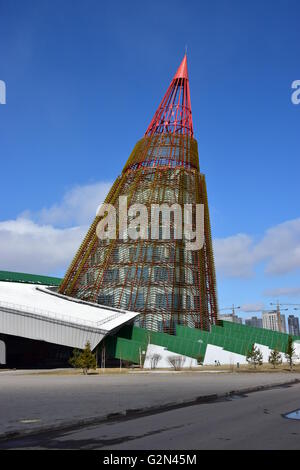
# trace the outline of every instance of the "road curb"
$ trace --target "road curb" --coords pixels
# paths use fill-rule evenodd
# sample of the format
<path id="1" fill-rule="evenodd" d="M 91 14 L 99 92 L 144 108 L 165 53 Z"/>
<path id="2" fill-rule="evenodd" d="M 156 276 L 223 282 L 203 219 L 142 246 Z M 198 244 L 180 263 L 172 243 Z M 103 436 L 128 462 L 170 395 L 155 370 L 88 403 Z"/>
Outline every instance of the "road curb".
<path id="1" fill-rule="evenodd" d="M 23 430 L 10 431 L 0 434 L 0 443 L 5 441 L 18 439 L 35 435 L 53 433 L 60 431 L 71 431 L 81 427 L 100 424 L 117 421 L 127 420 L 160 413 L 201 404 L 212 403 L 222 399 L 230 398 L 234 396 L 242 396 L 259 391 L 263 391 L 285 386 L 295 385 L 300 383 L 300 379 L 293 379 L 288 381 L 245 388 L 218 394 L 201 395 L 190 400 L 166 403 L 158 406 L 157 405 L 148 407 L 126 409 L 123 411 L 90 418 L 84 418 L 77 420 L 70 421 L 59 424 L 41 426 L 31 430 L 21 429 Z"/>

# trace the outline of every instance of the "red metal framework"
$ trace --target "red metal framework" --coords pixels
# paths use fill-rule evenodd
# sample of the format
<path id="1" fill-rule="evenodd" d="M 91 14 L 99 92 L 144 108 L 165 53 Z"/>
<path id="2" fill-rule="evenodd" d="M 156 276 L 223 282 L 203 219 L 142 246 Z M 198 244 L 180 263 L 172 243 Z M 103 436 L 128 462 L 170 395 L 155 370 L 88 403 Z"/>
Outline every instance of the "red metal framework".
<path id="1" fill-rule="evenodd" d="M 174 238 L 173 225 L 170 240 L 134 239 L 99 240 L 96 234 L 96 228 L 100 218 L 96 217 L 66 274 L 60 288 L 60 293 L 118 308 L 140 311 L 139 324 L 149 329 L 174 333 L 177 323 L 208 330 L 217 320 L 217 302 L 216 285 L 205 177 L 200 173 L 197 143 L 193 136 L 193 131 L 186 57 L 185 56 L 173 80 L 144 137 L 137 143 L 124 168 L 122 174 L 115 182 L 105 201 L 118 209 L 118 197 L 126 195 L 128 199 L 128 205 L 139 203 L 145 204 L 150 214 L 152 204 L 193 204 L 198 203 L 204 205 L 204 245 L 201 250 L 193 251 L 187 250 L 185 239 L 179 240 Z"/>
<path id="2" fill-rule="evenodd" d="M 187 56 L 185 55 L 171 83 L 158 108 L 144 136 L 151 136 L 155 134 L 160 134 L 164 133 L 173 134 L 181 134 L 193 137 L 193 127 L 191 105 L 187 64 Z"/>

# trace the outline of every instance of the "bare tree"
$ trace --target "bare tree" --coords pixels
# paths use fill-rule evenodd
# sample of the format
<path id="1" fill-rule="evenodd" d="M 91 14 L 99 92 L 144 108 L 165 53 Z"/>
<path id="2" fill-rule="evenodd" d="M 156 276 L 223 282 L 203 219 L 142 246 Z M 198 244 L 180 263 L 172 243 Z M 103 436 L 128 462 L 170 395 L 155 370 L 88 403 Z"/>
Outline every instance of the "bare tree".
<path id="1" fill-rule="evenodd" d="M 167 358 L 169 363 L 176 371 L 181 370 L 185 362 L 185 357 L 183 356 L 170 356 Z"/>
<path id="2" fill-rule="evenodd" d="M 150 358 L 150 365 L 151 369 L 156 369 L 157 365 L 161 358 L 161 355 L 156 353 L 157 354 L 153 354 Z"/>

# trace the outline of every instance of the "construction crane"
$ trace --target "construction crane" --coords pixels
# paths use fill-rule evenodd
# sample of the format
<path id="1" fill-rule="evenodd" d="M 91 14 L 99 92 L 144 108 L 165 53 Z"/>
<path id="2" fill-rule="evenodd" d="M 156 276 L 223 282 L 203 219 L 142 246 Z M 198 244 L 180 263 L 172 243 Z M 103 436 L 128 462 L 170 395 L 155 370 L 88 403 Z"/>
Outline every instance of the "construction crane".
<path id="1" fill-rule="evenodd" d="M 228 312 L 228 310 L 232 310 L 232 313 L 227 314 L 232 317 L 232 320 L 234 320 L 235 315 L 235 311 L 236 309 L 240 309 L 241 307 L 239 306 L 235 306 L 233 303 L 231 307 L 227 307 L 219 309 L 218 314 L 221 311 L 227 310 Z"/>
<path id="2" fill-rule="evenodd" d="M 281 303 L 277 302 L 276 304 L 271 302 L 270 305 L 283 306 L 291 306 L 300 307 L 300 304 L 286 303 Z"/>
<path id="3" fill-rule="evenodd" d="M 288 305 L 290 304 L 287 304 L 279 303 L 278 300 L 276 304 L 271 302 L 270 301 L 270 305 L 275 306 L 276 306 L 276 310 L 271 311 L 270 313 L 276 313 L 277 315 L 277 319 L 280 331 L 285 333 L 282 322 L 281 313 L 283 311 L 287 311 L 288 309 L 289 308 L 285 308 L 281 309 L 280 307 L 283 307 Z"/>
<path id="4" fill-rule="evenodd" d="M 280 311 L 280 307 L 282 306 L 289 307 L 284 309 L 284 310 L 288 310 L 289 308 L 290 307 L 295 307 L 292 309 L 296 311 L 300 310 L 300 304 L 288 303 L 279 303 L 278 300 L 276 304 L 272 303 L 269 304 L 271 305 L 276 305 L 277 307 L 276 312 Z"/>

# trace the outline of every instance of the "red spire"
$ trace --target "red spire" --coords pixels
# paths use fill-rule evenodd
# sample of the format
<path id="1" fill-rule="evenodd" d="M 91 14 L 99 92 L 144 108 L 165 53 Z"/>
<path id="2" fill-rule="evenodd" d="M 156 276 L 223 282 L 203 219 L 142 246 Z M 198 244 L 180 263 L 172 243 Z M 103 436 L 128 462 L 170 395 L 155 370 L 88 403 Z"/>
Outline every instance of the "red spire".
<path id="1" fill-rule="evenodd" d="M 174 79 L 177 78 L 183 78 L 188 80 L 187 60 L 187 56 L 186 53 L 174 77 Z"/>
<path id="2" fill-rule="evenodd" d="M 193 137 L 193 129 L 191 105 L 187 64 L 187 57 L 186 53 L 179 67 L 150 124 L 145 134 L 146 136 L 165 133 L 182 134 Z"/>

